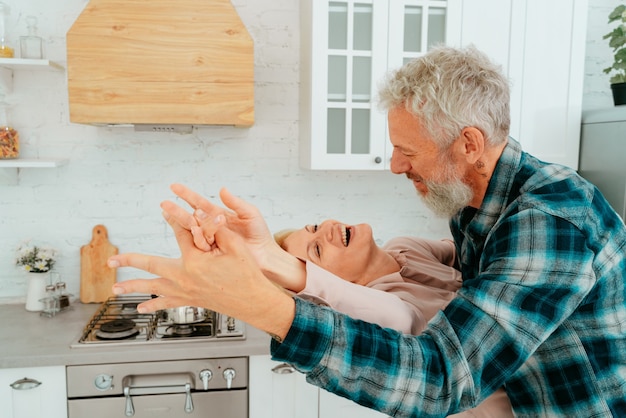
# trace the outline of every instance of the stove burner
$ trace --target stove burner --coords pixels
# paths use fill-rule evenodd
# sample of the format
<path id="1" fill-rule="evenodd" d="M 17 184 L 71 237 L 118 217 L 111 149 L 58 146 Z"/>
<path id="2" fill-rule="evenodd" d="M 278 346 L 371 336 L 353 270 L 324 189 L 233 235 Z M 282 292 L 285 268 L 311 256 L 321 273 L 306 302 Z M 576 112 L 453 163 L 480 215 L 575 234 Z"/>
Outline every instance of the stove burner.
<path id="1" fill-rule="evenodd" d="M 178 324 L 158 327 L 156 333 L 160 338 L 169 339 L 188 339 L 202 337 L 210 337 L 214 336 L 213 323 L 206 323 L 185 324 Z"/>
<path id="2" fill-rule="evenodd" d="M 100 330 L 107 333 L 111 333 L 127 331 L 133 329 L 135 326 L 135 322 L 129 319 L 115 319 L 101 324 Z"/>
<path id="3" fill-rule="evenodd" d="M 129 319 L 116 319 L 101 324 L 100 329 L 96 330 L 95 334 L 98 339 L 113 340 L 129 338 L 138 334 L 139 330 L 135 326 L 135 322 Z"/>
<path id="4" fill-rule="evenodd" d="M 174 335 L 188 335 L 194 332 L 195 328 L 193 326 L 189 325 L 178 325 L 171 327 L 171 333 Z"/>

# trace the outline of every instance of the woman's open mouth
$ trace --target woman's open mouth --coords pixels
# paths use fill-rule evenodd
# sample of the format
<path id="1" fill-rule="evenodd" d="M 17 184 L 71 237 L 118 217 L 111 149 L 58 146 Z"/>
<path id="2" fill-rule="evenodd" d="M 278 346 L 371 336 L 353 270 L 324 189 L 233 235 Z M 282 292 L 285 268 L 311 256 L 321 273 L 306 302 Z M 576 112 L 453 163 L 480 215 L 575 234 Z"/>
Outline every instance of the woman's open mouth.
<path id="1" fill-rule="evenodd" d="M 351 228 L 345 225 L 341 225 L 342 241 L 344 246 L 346 247 L 349 245 L 351 234 Z"/>

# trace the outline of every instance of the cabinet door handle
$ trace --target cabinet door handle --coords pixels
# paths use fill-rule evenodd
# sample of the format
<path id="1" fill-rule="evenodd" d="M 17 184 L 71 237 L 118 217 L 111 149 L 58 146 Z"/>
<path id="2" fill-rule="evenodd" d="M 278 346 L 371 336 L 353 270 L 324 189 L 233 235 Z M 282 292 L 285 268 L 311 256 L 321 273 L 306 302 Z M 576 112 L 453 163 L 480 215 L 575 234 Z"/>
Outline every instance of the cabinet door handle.
<path id="1" fill-rule="evenodd" d="M 33 389 L 37 387 L 42 384 L 42 383 L 34 379 L 31 379 L 26 377 L 22 379 L 20 379 L 10 384 L 10 388 L 11 387 L 15 390 L 28 390 Z"/>
<path id="2" fill-rule="evenodd" d="M 290 374 L 295 372 L 296 371 L 294 367 L 286 363 L 282 363 L 272 368 L 272 372 L 276 373 L 277 374 Z"/>

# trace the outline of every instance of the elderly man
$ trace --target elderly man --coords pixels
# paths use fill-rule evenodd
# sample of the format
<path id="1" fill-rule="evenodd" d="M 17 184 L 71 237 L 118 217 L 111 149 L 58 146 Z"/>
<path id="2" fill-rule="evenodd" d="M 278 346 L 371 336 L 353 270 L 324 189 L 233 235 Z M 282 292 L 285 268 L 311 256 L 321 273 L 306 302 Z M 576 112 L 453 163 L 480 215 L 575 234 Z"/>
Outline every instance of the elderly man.
<path id="1" fill-rule="evenodd" d="M 271 348 L 274 359 L 293 363 L 314 384 L 392 416 L 440 417 L 473 407 L 503 386 L 517 416 L 609 417 L 626 415 L 626 227 L 597 189 L 568 168 L 545 163 L 523 152 L 519 144 L 509 137 L 509 86 L 501 71 L 475 48 L 459 49 L 440 47 L 405 65 L 389 77 L 379 96 L 388 110 L 390 136 L 393 147 L 392 172 L 406 175 L 429 207 L 449 218 L 464 282 L 455 299 L 432 319 L 423 335 L 412 337 L 356 320 L 280 292 L 267 278 L 277 277 L 303 277 L 310 269 L 272 245 L 264 221 L 224 190 L 221 198 L 234 213 L 220 209 L 179 185 L 173 190 L 198 210 L 196 219 L 167 203 L 163 205 L 181 248 L 181 259 L 174 260 L 138 254 L 123 254 L 110 259 L 110 266 L 134 266 L 162 276 L 153 280 L 134 280 L 114 285 L 116 294 L 136 291 L 164 295 L 143 304 L 140 309 L 153 310 L 180 305 L 198 305 L 233 315 L 275 336 Z M 193 240 L 199 229 L 214 242 L 209 252 L 198 249 Z"/>

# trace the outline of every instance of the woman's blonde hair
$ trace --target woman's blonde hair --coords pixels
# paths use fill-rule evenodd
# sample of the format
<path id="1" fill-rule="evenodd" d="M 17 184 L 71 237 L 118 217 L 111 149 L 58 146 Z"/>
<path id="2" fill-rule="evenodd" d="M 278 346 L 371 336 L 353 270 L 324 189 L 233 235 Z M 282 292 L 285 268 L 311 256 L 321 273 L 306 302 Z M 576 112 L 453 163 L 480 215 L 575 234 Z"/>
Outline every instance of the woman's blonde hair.
<path id="1" fill-rule="evenodd" d="M 277 242 L 279 246 L 285 250 L 286 250 L 284 243 L 284 242 L 288 236 L 289 237 L 293 232 L 297 231 L 297 229 L 284 229 L 277 232 L 273 235 L 276 242 Z"/>

